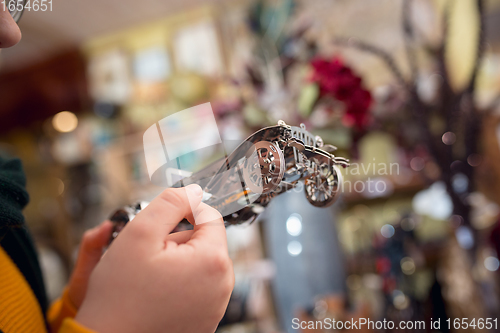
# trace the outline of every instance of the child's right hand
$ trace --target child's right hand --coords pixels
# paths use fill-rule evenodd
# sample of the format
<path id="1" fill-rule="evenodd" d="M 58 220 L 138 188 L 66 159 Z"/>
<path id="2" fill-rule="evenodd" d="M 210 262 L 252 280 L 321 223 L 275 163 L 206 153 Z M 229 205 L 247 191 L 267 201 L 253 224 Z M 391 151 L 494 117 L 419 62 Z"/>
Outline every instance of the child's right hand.
<path id="1" fill-rule="evenodd" d="M 113 332 L 125 333 L 130 332 L 208 333 L 214 332 L 226 309 L 234 283 L 234 275 L 231 261 L 228 255 L 225 229 L 221 215 L 214 209 L 200 202 L 202 195 L 201 188 L 195 184 L 185 188 L 165 190 L 128 224 L 112 244 L 91 275 L 86 296 L 75 319 L 86 327 L 102 333 Z M 168 235 L 182 218 L 187 218 L 194 225 L 194 230 Z"/>

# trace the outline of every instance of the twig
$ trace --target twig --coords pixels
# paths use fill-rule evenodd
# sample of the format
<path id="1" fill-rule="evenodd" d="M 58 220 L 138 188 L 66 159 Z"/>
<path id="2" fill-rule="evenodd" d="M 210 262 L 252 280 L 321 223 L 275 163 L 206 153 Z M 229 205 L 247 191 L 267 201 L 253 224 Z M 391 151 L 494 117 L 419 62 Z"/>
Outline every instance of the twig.
<path id="1" fill-rule="evenodd" d="M 437 110 L 441 110 L 445 120 L 445 132 L 455 132 L 456 125 L 456 121 L 458 118 L 460 103 L 462 96 L 456 94 L 451 87 L 450 77 L 446 65 L 446 54 L 449 36 L 449 19 L 451 10 L 452 2 L 448 1 L 444 11 L 442 20 L 443 26 L 443 35 L 437 56 L 437 62 L 439 70 L 443 78 L 443 82 L 441 86 L 440 97 L 440 106 Z M 453 155 L 453 150 L 451 145 L 444 146 L 438 141 L 436 145 L 439 151 L 435 158 L 439 165 L 443 173 L 443 177 L 448 189 L 452 189 L 451 182 L 451 164 L 454 160 Z M 456 193 L 448 193 L 452 196 Z"/>
<path id="2" fill-rule="evenodd" d="M 475 89 L 476 82 L 479 70 L 485 51 L 486 31 L 485 27 L 484 0 L 476 0 L 477 7 L 479 19 L 479 36 L 478 40 L 477 49 L 476 61 L 470 78 L 469 83 L 466 89 L 469 94 L 473 94 Z"/>
<path id="3" fill-rule="evenodd" d="M 411 21 L 411 8 L 412 0 L 405 0 L 403 4 L 402 11 L 402 23 L 404 35 L 405 47 L 409 65 L 410 69 L 410 81 L 414 87 L 414 83 L 418 77 L 418 69 L 415 51 L 413 44 L 414 44 L 415 33 Z"/>
<path id="4" fill-rule="evenodd" d="M 478 72 L 484 55 L 485 49 L 486 32 L 485 27 L 484 0 L 477 0 L 476 3 L 479 19 L 479 34 L 476 59 L 469 83 L 465 90 L 465 94 L 469 108 L 468 112 L 464 114 L 467 124 L 465 131 L 465 146 L 466 154 L 465 159 L 473 154 L 476 154 L 478 149 L 478 139 L 482 117 L 477 111 L 474 104 L 474 96 Z M 469 178 L 469 191 L 474 190 L 473 173 L 473 169 L 470 165 L 465 172 Z"/>
<path id="5" fill-rule="evenodd" d="M 360 41 L 349 39 L 339 37 L 334 40 L 333 43 L 340 46 L 348 47 L 352 47 L 357 49 L 361 51 L 369 53 L 378 57 L 383 61 L 395 77 L 399 83 L 408 90 L 411 90 L 409 85 L 404 78 L 400 70 L 396 64 L 392 56 L 386 51 L 378 47 L 368 43 Z"/>

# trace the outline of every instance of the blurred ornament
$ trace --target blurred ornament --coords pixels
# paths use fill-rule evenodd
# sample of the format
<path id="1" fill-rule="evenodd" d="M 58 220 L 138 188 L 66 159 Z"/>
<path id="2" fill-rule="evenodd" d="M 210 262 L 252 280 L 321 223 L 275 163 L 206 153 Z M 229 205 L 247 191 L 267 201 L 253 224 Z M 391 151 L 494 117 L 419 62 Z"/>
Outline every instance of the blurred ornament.
<path id="1" fill-rule="evenodd" d="M 164 83 L 156 82 L 135 82 L 133 86 L 133 95 L 132 104 L 157 104 L 163 102 L 167 99 L 169 90 L 168 89 L 168 84 Z"/>
<path id="2" fill-rule="evenodd" d="M 469 250 L 467 249 L 472 249 L 474 245 L 474 238 L 471 229 L 465 226 L 460 226 L 462 227 L 457 228 L 456 232 L 455 232 L 457 240 L 460 246 L 464 249 Z"/>
<path id="3" fill-rule="evenodd" d="M 408 232 L 413 230 L 415 227 L 415 222 L 414 218 L 410 217 L 406 217 L 401 220 L 400 225 L 403 230 Z"/>
<path id="4" fill-rule="evenodd" d="M 170 88 L 173 96 L 179 99 L 187 104 L 195 104 L 204 98 L 208 95 L 207 84 L 206 80 L 202 76 L 192 73 L 185 73 L 181 74 L 176 74 L 170 78 Z"/>
<path id="5" fill-rule="evenodd" d="M 96 102 L 94 105 L 94 113 L 100 117 L 105 118 L 113 118 L 113 117 L 118 115 L 120 109 L 118 105 L 112 103 L 104 102 Z"/>
<path id="6" fill-rule="evenodd" d="M 252 127 L 257 127 L 267 123 L 268 121 L 266 113 L 257 107 L 251 104 L 248 104 L 244 107 L 243 112 L 244 118 L 248 125 Z"/>
<path id="7" fill-rule="evenodd" d="M 283 0 L 270 2 L 261 0 L 256 2 L 251 8 L 248 19 L 249 21 L 250 29 L 259 36 L 268 38 L 279 46 L 283 46 L 283 40 L 282 35 L 284 28 L 288 21 L 295 7 L 295 0 Z"/>
<path id="8" fill-rule="evenodd" d="M 74 164 L 81 163 L 89 159 L 90 153 L 90 148 L 85 140 L 89 137 L 84 137 L 76 134 L 76 130 L 75 132 L 67 133 L 61 135 L 54 140 L 51 151 L 53 156 L 55 160 L 61 163 L 69 165 Z"/>
<path id="9" fill-rule="evenodd" d="M 473 192 L 466 198 L 471 207 L 471 223 L 473 227 L 480 230 L 489 228 L 497 221 L 500 210 L 499 206 L 495 203 L 491 201 L 483 194 L 479 192 Z"/>
<path id="10" fill-rule="evenodd" d="M 416 84 L 417 86 L 417 91 L 419 95 L 422 100 L 428 102 L 432 102 L 436 97 L 438 91 L 443 82 L 443 77 L 439 74 L 432 74 L 428 76 L 423 76 L 418 79 Z"/>
<path id="11" fill-rule="evenodd" d="M 376 261 L 376 266 L 377 272 L 382 273 L 386 273 L 390 271 L 391 267 L 391 262 L 389 258 L 385 257 L 378 257 Z"/>
<path id="12" fill-rule="evenodd" d="M 133 61 L 133 69 L 136 80 L 143 83 L 153 83 L 162 82 L 167 79 L 171 72 L 170 58 L 167 49 L 159 45 L 157 45 L 137 52 Z"/>
<path id="13" fill-rule="evenodd" d="M 434 180 L 438 179 L 441 175 L 442 173 L 440 167 L 433 161 L 431 160 L 427 162 L 426 163 L 424 170 L 426 176 L 430 179 Z"/>
<path id="14" fill-rule="evenodd" d="M 402 292 L 399 290 L 395 290 L 393 293 L 393 304 L 396 309 L 401 310 L 406 309 L 409 305 L 409 300 L 407 296 Z"/>
<path id="15" fill-rule="evenodd" d="M 333 125 L 331 124 L 336 121 L 334 117 L 332 117 L 332 113 L 327 106 L 321 105 L 313 110 L 312 114 L 310 115 L 308 119 L 312 126 L 316 127 L 317 128 L 326 128 L 330 129 L 329 125 Z M 329 132 L 333 132 L 335 131 L 331 131 Z"/>
<path id="16" fill-rule="evenodd" d="M 290 92 L 282 87 L 278 88 L 268 88 L 263 91 L 258 97 L 259 107 L 267 111 L 271 121 L 269 122 L 274 122 L 281 119 L 288 121 L 292 119 L 290 116 L 290 110 L 295 108 L 295 102 L 294 102 Z"/>
<path id="17" fill-rule="evenodd" d="M 459 160 L 454 160 L 450 165 L 450 169 L 453 173 L 458 172 L 459 172 L 464 169 L 464 164 L 463 162 Z"/>
<path id="18" fill-rule="evenodd" d="M 347 287 L 351 290 L 359 290 L 362 286 L 362 279 L 359 275 L 353 274 L 351 275 L 349 275 L 346 280 Z"/>
<path id="19" fill-rule="evenodd" d="M 452 178 L 452 184 L 453 188 L 456 193 L 463 193 L 467 191 L 469 183 L 469 180 L 467 176 L 466 176 L 462 173 L 457 173 L 459 174 L 455 174 Z"/>
<path id="20" fill-rule="evenodd" d="M 59 178 L 57 177 L 53 177 L 52 182 L 52 187 L 56 189 L 56 192 L 58 196 L 62 195 L 64 191 L 65 187 L 65 185 L 63 181 Z"/>
<path id="21" fill-rule="evenodd" d="M 363 279 L 363 284 L 366 288 L 374 290 L 379 290 L 381 289 L 383 285 L 383 281 L 381 277 L 381 276 L 378 275 L 373 273 L 368 273 L 363 276 L 362 281 Z"/>
<path id="22" fill-rule="evenodd" d="M 408 275 L 412 275 L 415 272 L 416 268 L 414 260 L 410 257 L 406 257 L 401 260 L 401 268 L 404 274 Z"/>
<path id="23" fill-rule="evenodd" d="M 176 68 L 182 71 L 198 73 L 203 75 L 212 76 L 219 76 L 223 70 L 222 57 L 220 53 L 219 40 L 216 26 L 213 21 L 205 20 L 191 25 L 184 26 L 177 30 L 174 36 L 173 45 L 174 58 L 176 63 Z"/>
<path id="24" fill-rule="evenodd" d="M 311 114 L 314 105 L 316 101 L 319 96 L 319 88 L 317 84 L 308 84 L 301 90 L 298 102 L 298 109 L 299 113 L 302 117 L 307 118 Z"/>
<path id="25" fill-rule="evenodd" d="M 131 85 L 130 61 L 128 53 L 119 49 L 112 50 L 94 57 L 90 59 L 88 69 L 89 77 L 90 93 L 94 100 L 99 101 L 104 101 L 119 104 L 124 104 L 130 99 Z"/>
<path id="26" fill-rule="evenodd" d="M 458 215 L 453 215 L 450 220 L 453 227 L 457 228 L 463 224 L 464 222 L 464 220 L 462 216 Z"/>
<path id="27" fill-rule="evenodd" d="M 373 88 L 372 93 L 375 102 L 372 110 L 372 114 L 378 118 L 382 118 L 386 120 L 394 119 L 396 117 L 400 114 L 401 109 L 403 109 L 405 104 L 405 95 L 403 90 L 399 86 L 395 85 L 381 85 Z"/>
<path id="28" fill-rule="evenodd" d="M 439 220 L 445 220 L 449 218 L 452 213 L 453 207 L 451 200 L 447 192 L 443 182 L 436 182 L 431 185 L 429 189 L 418 192 L 414 197 L 412 202 L 415 212 L 421 215 L 426 215 Z"/>

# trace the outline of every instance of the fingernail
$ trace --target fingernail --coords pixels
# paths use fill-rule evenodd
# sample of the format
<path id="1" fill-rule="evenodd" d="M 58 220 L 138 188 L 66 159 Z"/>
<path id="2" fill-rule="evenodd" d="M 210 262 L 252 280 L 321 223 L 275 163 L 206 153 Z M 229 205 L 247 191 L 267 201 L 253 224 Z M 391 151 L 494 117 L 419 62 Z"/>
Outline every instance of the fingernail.
<path id="1" fill-rule="evenodd" d="M 191 184 L 185 187 L 186 189 L 187 194 L 190 200 L 199 200 L 201 199 L 203 195 L 203 191 L 201 187 L 197 184 Z"/>

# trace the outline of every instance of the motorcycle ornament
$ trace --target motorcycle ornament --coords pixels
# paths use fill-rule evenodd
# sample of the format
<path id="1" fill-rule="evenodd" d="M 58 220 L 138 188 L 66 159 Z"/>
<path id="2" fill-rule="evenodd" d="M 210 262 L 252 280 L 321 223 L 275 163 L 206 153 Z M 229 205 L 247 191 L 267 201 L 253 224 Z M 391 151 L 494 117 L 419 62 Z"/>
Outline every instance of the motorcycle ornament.
<path id="1" fill-rule="evenodd" d="M 290 126 L 280 119 L 277 125 L 263 128 L 251 135 L 230 154 L 195 173 L 175 183 L 172 187 L 183 187 L 196 182 L 204 189 L 203 202 L 218 210 L 223 217 L 226 226 L 253 222 L 274 197 L 296 187 L 302 182 L 306 198 L 314 207 L 328 207 L 338 199 L 343 178 L 338 166 L 349 167 L 349 160 L 332 154 L 338 149 L 334 146 L 323 144 L 323 140 L 307 131 L 305 125 Z M 147 202 L 139 202 L 116 211 L 109 219 L 115 224 L 110 242 L 116 238 L 122 228 L 147 206 Z M 174 232 L 191 228 L 190 223 L 183 219 Z"/>

